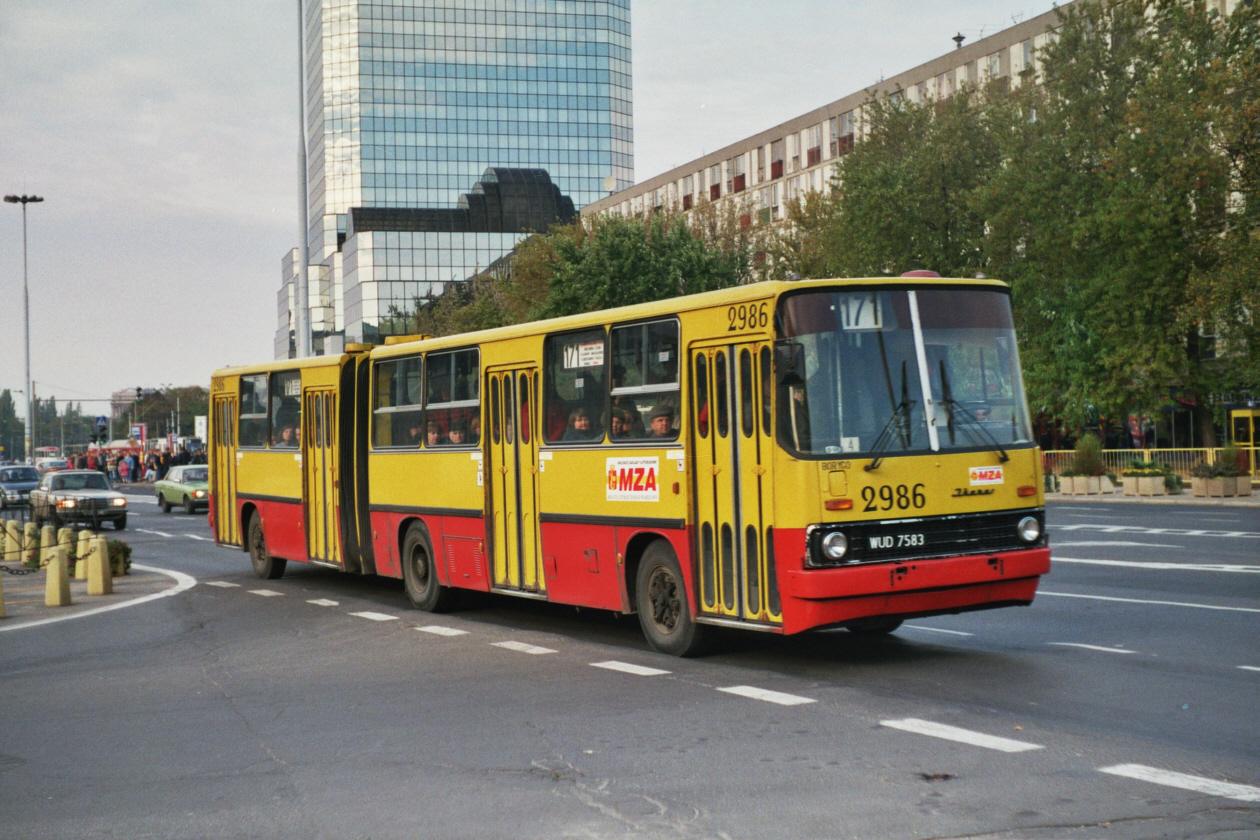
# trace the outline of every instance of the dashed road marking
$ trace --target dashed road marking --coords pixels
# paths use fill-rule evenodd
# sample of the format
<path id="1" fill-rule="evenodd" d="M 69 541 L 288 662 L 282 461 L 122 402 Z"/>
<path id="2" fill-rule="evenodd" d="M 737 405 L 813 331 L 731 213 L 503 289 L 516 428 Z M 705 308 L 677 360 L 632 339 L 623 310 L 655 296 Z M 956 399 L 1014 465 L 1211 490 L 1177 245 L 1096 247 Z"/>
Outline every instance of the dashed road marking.
<path id="1" fill-rule="evenodd" d="M 903 626 L 907 629 L 919 630 L 967 637 L 975 635 L 973 633 L 918 625 L 912 625 L 908 624 Z"/>
<path id="2" fill-rule="evenodd" d="M 1201 793 L 1209 795 L 1229 798 L 1245 802 L 1260 802 L 1260 787 L 1255 787 L 1185 774 L 1137 764 L 1127 764 L 1101 768 L 1100 772 Z"/>
<path id="3" fill-rule="evenodd" d="M 155 530 L 139 529 L 133 529 L 138 533 L 152 534 L 166 538 L 170 538 L 175 535 L 169 533 Z"/>
<path id="4" fill-rule="evenodd" d="M 1013 753 L 1044 748 L 1040 745 L 989 735 L 939 723 L 912 718 L 899 720 L 887 720 L 879 722 L 882 726 L 958 742 L 994 750 Z"/>
<path id="5" fill-rule="evenodd" d="M 792 706 L 815 703 L 815 699 L 744 685 L 726 687 L 720 687 L 716 690 L 723 692 L 786 706 Z"/>
<path id="6" fill-rule="evenodd" d="M 1260 613 L 1260 609 L 1252 608 L 1222 606 L 1180 602 L 1137 599 L 1055 592 L 1038 589 L 1037 596 L 1062 597 L 1125 603 L 1194 608 L 1221 611 L 1229 611 L 1249 613 Z"/>
<path id="7" fill-rule="evenodd" d="M 360 612 L 352 612 L 350 615 L 367 619 L 379 622 L 398 620 L 398 616 L 391 615 L 370 611 L 362 611 Z"/>
<path id="8" fill-rule="evenodd" d="M 1102 646 L 1080 643 L 1052 642 L 1048 645 L 1057 646 L 1064 646 L 1118 654 L 1134 654 L 1138 652 L 1128 649 Z"/>
<path id="9" fill-rule="evenodd" d="M 469 631 L 440 625 L 427 625 L 414 628 L 419 631 L 441 636 L 451 637 L 469 634 Z"/>
<path id="10" fill-rule="evenodd" d="M 539 655 L 557 653 L 555 650 L 516 641 L 508 641 L 502 642 L 492 643 L 494 646 L 532 655 Z"/>
<path id="11" fill-rule="evenodd" d="M 222 588 L 238 588 L 240 584 L 224 581 L 209 581 L 205 585 Z"/>
<path id="12" fill-rule="evenodd" d="M 654 676 L 670 674 L 670 671 L 622 662 L 616 661 L 606 661 L 602 662 L 590 663 L 593 668 L 594 667 L 640 676 Z"/>
<path id="13" fill-rule="evenodd" d="M 213 542 L 212 538 L 190 534 L 184 534 L 186 538 L 198 541 L 202 541 Z"/>
<path id="14" fill-rule="evenodd" d="M 1260 672 L 1260 667 L 1255 666 L 1239 665 L 1238 668 L 1243 670 Z"/>
<path id="15" fill-rule="evenodd" d="M 1229 538 L 1260 539 L 1260 532 L 1195 529 L 1160 528 L 1120 525 L 1101 525 L 1085 523 L 1057 525 L 1050 530 L 1059 531 L 1090 530 L 1105 533 L 1153 534 L 1175 536 L 1199 536 Z"/>
<path id="16" fill-rule="evenodd" d="M 1260 566 L 1250 565 L 1181 563 L 1165 562 L 1133 561 L 1075 558 L 1055 556 L 1052 563 L 1062 563 L 1137 568 L 1156 570 L 1200 571 L 1244 573 L 1260 573 Z M 1075 545 L 1084 545 L 1083 542 Z"/>
<path id="17" fill-rule="evenodd" d="M 312 599 L 307 601 L 307 603 L 323 607 L 339 606 L 339 601 L 321 598 L 322 599 Z"/>
<path id="18" fill-rule="evenodd" d="M 263 589 L 257 590 L 249 590 L 250 594 L 253 594 L 265 597 L 280 597 L 283 593 L 271 590 Z"/>
<path id="19" fill-rule="evenodd" d="M 1178 545 L 1129 541 L 1096 541 L 1059 541 L 1055 543 L 1056 548 L 1069 547 L 1153 547 L 1179 549 L 1184 548 Z M 1061 559 L 1056 556 L 1056 560 Z"/>

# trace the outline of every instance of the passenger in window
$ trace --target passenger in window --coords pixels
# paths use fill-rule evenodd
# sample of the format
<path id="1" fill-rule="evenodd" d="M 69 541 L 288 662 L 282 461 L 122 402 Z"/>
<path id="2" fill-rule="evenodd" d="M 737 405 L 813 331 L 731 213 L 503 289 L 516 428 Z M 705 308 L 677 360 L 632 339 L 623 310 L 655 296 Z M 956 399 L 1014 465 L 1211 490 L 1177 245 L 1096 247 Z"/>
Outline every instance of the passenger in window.
<path id="1" fill-rule="evenodd" d="M 418 447 L 422 444 L 424 436 L 424 430 L 418 419 L 410 427 L 408 433 L 408 444 L 412 446 Z"/>
<path id="2" fill-rule="evenodd" d="M 444 440 L 440 426 L 434 422 L 427 423 L 426 440 L 426 446 L 437 446 L 442 444 Z"/>
<path id="3" fill-rule="evenodd" d="M 448 441 L 450 445 L 457 446 L 463 446 L 466 442 L 467 432 L 466 427 L 463 421 L 456 421 L 450 426 Z"/>
<path id="4" fill-rule="evenodd" d="M 480 444 L 481 421 L 479 416 L 475 416 L 470 419 L 469 424 L 468 438 L 467 442 L 472 445 Z"/>
<path id="5" fill-rule="evenodd" d="M 286 425 L 281 427 L 279 432 L 273 439 L 272 443 L 273 447 L 282 448 L 293 448 L 297 446 L 297 441 L 295 437 L 295 431 L 292 425 Z"/>
<path id="6" fill-rule="evenodd" d="M 629 416 L 623 409 L 615 408 L 612 411 L 610 426 L 610 431 L 612 439 L 629 439 L 634 437 Z"/>
<path id="7" fill-rule="evenodd" d="M 580 407 L 571 412 L 566 430 L 562 438 L 563 441 L 587 441 L 597 438 L 599 434 L 586 409 Z"/>
<path id="8" fill-rule="evenodd" d="M 672 405 L 662 403 L 653 408 L 650 416 L 651 428 L 650 438 L 660 439 L 676 437 L 673 428 L 675 411 Z"/>

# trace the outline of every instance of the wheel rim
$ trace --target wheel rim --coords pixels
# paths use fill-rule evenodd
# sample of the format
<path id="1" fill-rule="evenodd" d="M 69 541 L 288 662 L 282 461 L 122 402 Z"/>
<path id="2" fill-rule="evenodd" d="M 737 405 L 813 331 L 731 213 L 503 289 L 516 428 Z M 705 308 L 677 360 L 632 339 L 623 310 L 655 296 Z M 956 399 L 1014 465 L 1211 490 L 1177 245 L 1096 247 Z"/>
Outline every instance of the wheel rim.
<path id="1" fill-rule="evenodd" d="M 664 634 L 672 633 L 677 627 L 682 616 L 683 607 L 677 582 L 672 573 L 666 567 L 659 567 L 651 573 L 648 584 L 648 596 L 651 607 L 651 619 L 654 626 Z"/>
<path id="2" fill-rule="evenodd" d="M 265 562 L 266 556 L 265 539 L 261 528 L 251 529 L 251 555 L 255 563 L 258 564 Z"/>
<path id="3" fill-rule="evenodd" d="M 430 574 L 430 569 L 427 554 L 421 545 L 417 545 L 411 550 L 410 563 L 413 578 L 417 592 L 422 593 L 428 589 Z"/>

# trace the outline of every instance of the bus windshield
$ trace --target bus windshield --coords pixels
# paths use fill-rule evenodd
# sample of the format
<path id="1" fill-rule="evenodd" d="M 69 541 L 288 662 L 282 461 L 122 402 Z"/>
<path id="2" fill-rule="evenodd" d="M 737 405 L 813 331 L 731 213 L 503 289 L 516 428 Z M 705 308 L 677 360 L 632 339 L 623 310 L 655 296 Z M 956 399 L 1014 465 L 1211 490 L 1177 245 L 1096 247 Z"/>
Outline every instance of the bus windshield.
<path id="1" fill-rule="evenodd" d="M 999 290 L 930 288 L 913 290 L 842 289 L 786 295 L 779 304 L 780 333 L 775 363 L 779 387 L 779 439 L 786 449 L 806 455 L 872 456 L 958 450 L 995 450 L 1032 444 L 1008 294 Z"/>

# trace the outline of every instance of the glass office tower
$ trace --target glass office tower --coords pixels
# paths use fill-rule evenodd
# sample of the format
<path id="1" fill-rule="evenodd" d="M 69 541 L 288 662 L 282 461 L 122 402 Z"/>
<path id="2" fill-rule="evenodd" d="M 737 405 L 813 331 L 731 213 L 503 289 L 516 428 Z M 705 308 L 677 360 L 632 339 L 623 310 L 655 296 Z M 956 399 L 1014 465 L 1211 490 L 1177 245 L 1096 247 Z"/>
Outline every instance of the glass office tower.
<path id="1" fill-rule="evenodd" d="M 509 251 L 526 230 L 509 222 L 518 217 L 537 222 L 538 213 L 507 213 L 496 223 L 475 210 L 483 196 L 497 197 L 505 184 L 533 183 L 529 190 L 515 190 L 513 202 L 536 196 L 563 214 L 605 196 L 604 178 L 612 176 L 618 190 L 633 184 L 633 153 L 629 0 L 305 0 L 309 241 L 311 269 L 310 296 L 316 352 L 325 337 L 344 336 L 345 341 L 376 341 L 400 322 L 389 314 L 413 311 L 416 300 L 438 295 L 448 282 L 465 280 Z M 353 208 L 453 211 L 435 214 L 364 214 L 353 224 Z M 282 314 L 276 344 L 277 357 L 291 356 L 291 338 Z M 291 256 L 284 268 L 285 283 L 294 283 Z M 417 230 L 405 230 L 407 218 L 422 219 Z M 281 308 L 292 297 L 281 290 Z"/>

